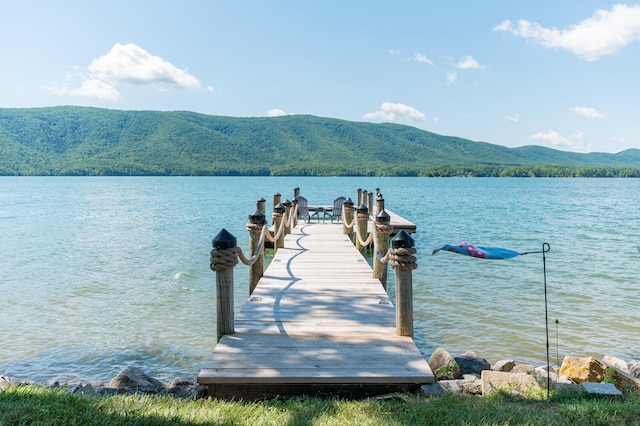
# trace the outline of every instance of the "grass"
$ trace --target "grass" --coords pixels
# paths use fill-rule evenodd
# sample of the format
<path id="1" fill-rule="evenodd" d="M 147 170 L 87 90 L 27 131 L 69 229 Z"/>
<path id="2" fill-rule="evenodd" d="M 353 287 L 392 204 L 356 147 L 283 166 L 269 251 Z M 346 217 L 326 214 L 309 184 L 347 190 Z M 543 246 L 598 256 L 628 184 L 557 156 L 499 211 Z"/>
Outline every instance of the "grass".
<path id="1" fill-rule="evenodd" d="M 355 401 L 310 398 L 306 399 L 271 400 L 251 403 L 205 399 L 192 401 L 165 396 L 75 396 L 65 391 L 48 390 L 33 385 L 0 389 L 0 425 L 193 425 L 438 425 L 577 425 L 640 424 L 640 397 L 632 395 L 623 399 L 604 399 L 577 392 L 556 392 L 548 402 L 542 394 L 530 399 L 517 399 L 505 393 L 487 397 L 454 394 L 426 399 L 419 395 L 399 395 L 389 398 L 378 398 Z"/>

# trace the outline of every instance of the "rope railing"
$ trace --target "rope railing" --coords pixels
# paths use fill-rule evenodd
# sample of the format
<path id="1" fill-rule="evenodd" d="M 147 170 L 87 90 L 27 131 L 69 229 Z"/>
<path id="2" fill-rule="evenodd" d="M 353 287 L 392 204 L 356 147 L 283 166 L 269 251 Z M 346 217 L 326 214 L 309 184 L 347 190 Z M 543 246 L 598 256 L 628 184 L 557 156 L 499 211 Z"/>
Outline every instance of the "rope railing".
<path id="1" fill-rule="evenodd" d="M 254 265 L 258 259 L 264 249 L 265 240 L 268 233 L 268 229 L 267 225 L 258 225 L 247 223 L 247 229 L 250 232 L 256 232 L 256 227 L 258 232 L 262 232 L 261 233 L 260 239 L 255 250 L 254 251 L 253 256 L 249 259 L 246 258 L 241 248 L 238 247 L 238 256 L 242 263 L 248 266 Z"/>

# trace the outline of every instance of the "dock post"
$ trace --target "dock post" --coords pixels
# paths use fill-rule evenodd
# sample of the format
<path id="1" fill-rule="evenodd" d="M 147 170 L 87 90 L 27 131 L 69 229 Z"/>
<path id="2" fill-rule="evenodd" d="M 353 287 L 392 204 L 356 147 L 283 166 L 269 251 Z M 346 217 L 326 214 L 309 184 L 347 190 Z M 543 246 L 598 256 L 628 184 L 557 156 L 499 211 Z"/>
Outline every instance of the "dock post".
<path id="1" fill-rule="evenodd" d="M 393 229 L 390 225 L 390 215 L 382 208 L 376 216 L 375 218 L 376 234 L 376 245 L 377 251 L 373 256 L 373 277 L 379 279 L 384 289 L 387 290 L 387 263 L 379 260 L 387 254 L 388 248 L 389 236 L 392 232 Z"/>
<path id="2" fill-rule="evenodd" d="M 292 207 L 293 203 L 289 200 L 287 199 L 282 203 L 285 207 L 286 216 L 287 222 L 283 225 L 285 226 L 284 233 L 285 234 L 290 234 L 292 229 L 293 229 L 293 222 L 290 217 L 290 216 L 292 212 Z"/>
<path id="3" fill-rule="evenodd" d="M 234 327 L 234 291 L 233 268 L 238 262 L 237 243 L 237 239 L 225 229 L 222 229 L 212 241 L 213 250 L 211 251 L 210 268 L 216 272 L 216 292 L 217 314 L 217 335 L 218 341 L 226 334 L 232 334 L 235 332 Z"/>
<path id="4" fill-rule="evenodd" d="M 275 208 L 281 201 L 281 195 L 280 193 L 276 193 L 273 197 L 273 210 L 275 210 Z M 272 224 L 275 224 L 275 219 L 276 218 L 272 217 Z M 276 230 L 277 232 L 277 229 Z"/>
<path id="5" fill-rule="evenodd" d="M 384 210 L 385 208 L 385 201 L 381 193 L 377 189 L 376 204 L 376 214 Z"/>
<path id="6" fill-rule="evenodd" d="M 402 230 L 392 239 L 392 250 L 391 263 L 396 273 L 396 334 L 402 336 L 408 336 L 413 337 L 413 300 L 412 277 L 412 270 L 417 269 L 416 257 L 413 255 L 417 252 L 414 247 L 415 242 L 409 234 Z"/>
<path id="7" fill-rule="evenodd" d="M 344 200 L 343 205 L 344 218 L 343 223 L 343 235 L 349 235 L 349 238 L 353 241 L 353 228 L 346 225 L 353 223 L 355 209 L 354 204 L 350 197 Z"/>
<path id="8" fill-rule="evenodd" d="M 366 205 L 362 204 L 356 209 L 357 215 L 357 221 L 356 225 L 357 227 L 357 231 L 364 241 L 366 238 L 368 221 L 369 219 L 369 211 Z M 355 244 L 357 249 L 361 251 L 365 248 L 360 242 L 356 236 Z"/>
<path id="9" fill-rule="evenodd" d="M 368 202 L 367 204 L 369 211 L 373 213 L 374 212 L 373 207 L 373 194 L 374 193 L 370 192 L 368 194 Z"/>
<path id="10" fill-rule="evenodd" d="M 262 235 L 262 231 L 267 222 L 264 214 L 259 208 L 256 211 L 249 215 L 249 222 L 247 225 L 247 229 L 250 234 L 250 239 L 249 252 L 253 255 L 256 251 Z M 249 275 L 250 279 L 249 288 L 249 295 L 252 294 L 264 272 L 264 248 L 260 248 L 260 253 L 253 264 L 249 265 Z"/>
<path id="11" fill-rule="evenodd" d="M 257 200 L 257 209 L 261 211 L 262 213 L 266 215 L 266 201 L 262 196 L 261 198 Z"/>
<path id="12" fill-rule="evenodd" d="M 274 234 L 279 236 L 274 246 L 274 250 L 277 251 L 278 248 L 283 248 L 284 244 L 285 232 L 281 232 L 280 229 L 281 227 L 287 225 L 283 221 L 286 209 L 282 203 L 278 203 L 274 208 L 273 212 L 273 216 L 275 227 Z"/>
<path id="13" fill-rule="evenodd" d="M 299 196 L 300 196 L 300 187 L 296 187 L 295 189 L 294 187 L 293 194 L 293 199 L 294 199 Z"/>

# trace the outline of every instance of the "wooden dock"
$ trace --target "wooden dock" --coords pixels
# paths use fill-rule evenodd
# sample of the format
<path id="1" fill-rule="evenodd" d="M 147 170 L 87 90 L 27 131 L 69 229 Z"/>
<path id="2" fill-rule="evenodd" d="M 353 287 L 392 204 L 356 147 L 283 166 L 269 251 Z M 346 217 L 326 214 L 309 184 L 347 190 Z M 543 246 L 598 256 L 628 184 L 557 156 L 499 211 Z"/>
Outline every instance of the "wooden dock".
<path id="1" fill-rule="evenodd" d="M 223 336 L 214 349 L 212 356 L 199 373 L 197 382 L 208 385 L 211 396 L 222 398 L 255 399 L 280 395 L 324 395 L 365 396 L 402 390 L 417 390 L 420 385 L 434 382 L 434 377 L 428 365 L 411 338 L 396 335 L 395 308 L 379 280 L 372 278 L 372 269 L 342 230 L 342 223 L 322 222 L 301 222 L 285 239 L 285 247 L 278 250 L 252 294 L 235 319 L 235 333 Z"/>

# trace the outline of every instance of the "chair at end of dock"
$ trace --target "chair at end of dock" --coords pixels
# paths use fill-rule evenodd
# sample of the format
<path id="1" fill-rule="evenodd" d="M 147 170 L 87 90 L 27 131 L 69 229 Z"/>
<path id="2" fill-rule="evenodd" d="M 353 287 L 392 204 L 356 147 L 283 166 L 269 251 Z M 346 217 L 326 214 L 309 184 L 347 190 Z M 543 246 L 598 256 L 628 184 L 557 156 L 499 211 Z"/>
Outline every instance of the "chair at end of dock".
<path id="1" fill-rule="evenodd" d="M 333 202 L 333 207 L 324 210 L 324 215 L 323 219 L 329 216 L 332 223 L 335 217 L 337 221 L 340 221 L 342 216 L 342 210 L 344 202 L 347 197 L 341 196 L 336 198 Z"/>
<path id="2" fill-rule="evenodd" d="M 297 203 L 298 214 L 298 218 L 299 218 L 305 219 L 306 217 L 307 222 L 310 222 L 310 215 L 309 211 L 308 200 L 303 196 L 298 196 L 294 198 Z"/>

